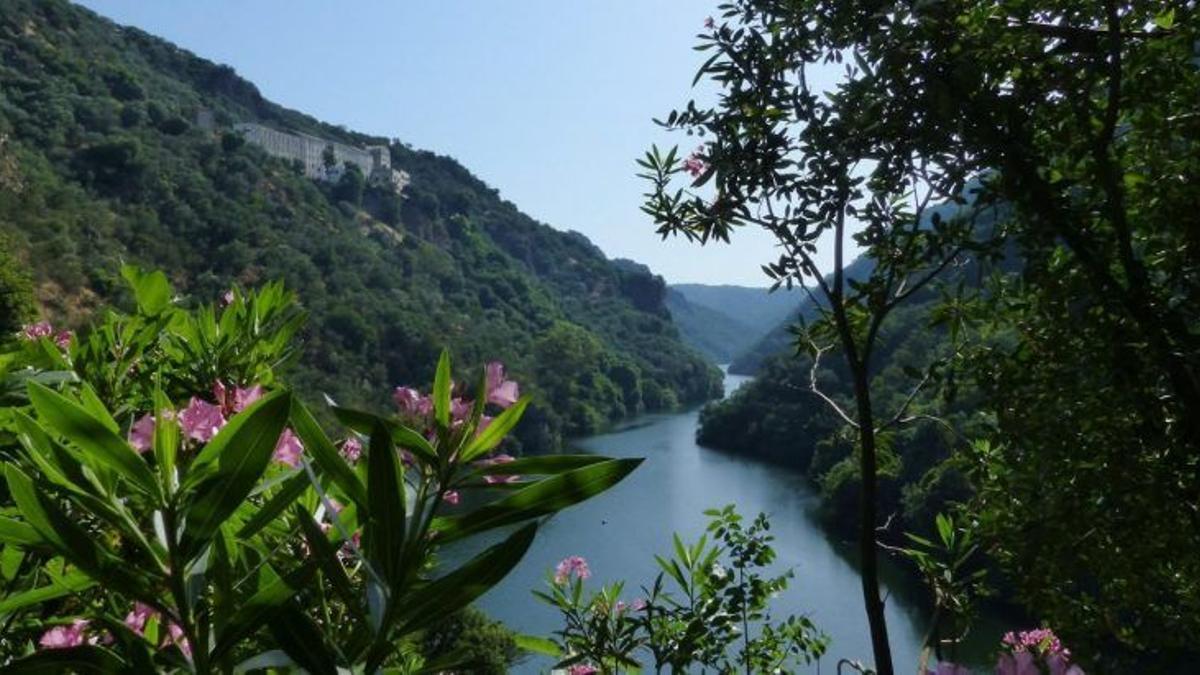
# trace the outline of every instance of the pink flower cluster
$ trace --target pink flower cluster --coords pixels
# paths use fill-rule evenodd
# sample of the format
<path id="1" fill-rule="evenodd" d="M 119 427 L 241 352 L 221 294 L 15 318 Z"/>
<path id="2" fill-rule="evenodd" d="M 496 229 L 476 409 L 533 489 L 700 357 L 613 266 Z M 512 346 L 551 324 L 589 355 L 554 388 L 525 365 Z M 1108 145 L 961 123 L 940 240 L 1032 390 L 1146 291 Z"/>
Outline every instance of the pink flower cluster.
<path id="1" fill-rule="evenodd" d="M 698 149 L 683 161 L 683 169 L 694 178 L 698 178 L 708 170 L 708 165 L 701 154 L 701 150 Z"/>
<path id="2" fill-rule="evenodd" d="M 199 443 L 207 443 L 225 426 L 229 417 L 243 411 L 261 398 L 266 391 L 258 384 L 248 387 L 228 387 L 218 380 L 213 386 L 212 392 L 215 404 L 193 396 L 186 407 L 173 416 L 168 412 L 163 417 L 177 420 L 184 437 Z M 278 440 L 273 456 L 274 460 L 293 468 L 299 465 L 304 446 L 290 429 L 285 429 Z M 148 413 L 135 421 L 128 434 L 128 441 L 135 450 L 144 453 L 152 448 L 156 420 L 152 414 Z"/>
<path id="3" fill-rule="evenodd" d="M 568 675 L 595 675 L 600 672 L 599 669 L 592 665 L 588 664 L 577 664 L 569 667 L 567 671 Z"/>
<path id="4" fill-rule="evenodd" d="M 134 606 L 124 619 L 125 625 L 133 632 L 144 637 L 146 625 L 150 620 L 159 618 L 158 612 L 151 607 L 141 602 L 135 602 Z M 168 634 L 164 638 L 161 644 L 174 643 L 184 655 L 190 657 L 192 652 L 190 644 L 184 636 L 182 628 L 173 622 L 167 625 Z"/>
<path id="5" fill-rule="evenodd" d="M 362 445 L 358 438 L 352 436 L 345 439 L 342 443 L 340 449 L 340 453 L 349 463 L 354 464 L 358 462 L 362 454 Z"/>
<path id="6" fill-rule="evenodd" d="M 585 580 L 591 577 L 591 572 L 585 559 L 580 556 L 569 556 L 558 563 L 555 569 L 554 582 L 559 585 L 563 585 L 569 581 L 571 577 L 575 577 L 581 580 Z"/>
<path id="7" fill-rule="evenodd" d="M 415 423 L 416 427 L 426 429 L 426 435 L 432 439 L 431 420 L 434 410 L 434 404 L 431 396 L 422 394 L 418 389 L 401 385 L 394 390 L 393 398 L 402 416 Z M 518 383 L 508 378 L 504 364 L 493 361 L 485 366 L 485 402 L 505 410 L 515 404 L 521 397 Z M 470 399 L 460 396 L 451 399 L 450 415 L 453 427 L 458 427 L 467 421 L 471 415 L 474 405 Z M 483 467 L 515 461 L 513 457 L 504 453 L 475 462 L 477 466 Z M 520 481 L 520 475 L 488 475 L 483 478 L 488 484 L 501 484 Z M 493 421 L 493 417 L 482 414 L 475 428 L 475 434 L 482 434 Z M 443 494 L 443 501 L 452 505 L 459 504 L 460 496 L 455 490 Z M 405 453 L 405 464 L 411 464 L 411 457 Z"/>
<path id="8" fill-rule="evenodd" d="M 1064 647 L 1051 629 L 1035 629 L 1018 633 L 1010 632 L 1004 635 L 1002 643 L 1009 651 L 1000 655 L 995 668 L 995 675 L 1085 675 L 1084 671 L 1078 666 L 1071 663 L 1069 650 Z M 927 671 L 928 675 L 971 675 L 966 667 L 948 662 L 941 662 L 935 671 Z"/>
<path id="9" fill-rule="evenodd" d="M 37 341 L 43 338 L 52 338 L 55 343 L 59 348 L 64 350 L 68 349 L 73 338 L 73 334 L 68 330 L 61 330 L 56 332 L 51 324 L 45 321 L 24 325 L 20 333 L 21 338 L 27 341 Z"/>
<path id="10" fill-rule="evenodd" d="M 76 619 L 71 624 L 55 626 L 44 632 L 39 641 L 39 645 L 45 649 L 61 649 L 77 647 L 87 644 L 95 644 L 99 641 L 96 635 L 86 635 L 90 621 L 85 619 Z"/>

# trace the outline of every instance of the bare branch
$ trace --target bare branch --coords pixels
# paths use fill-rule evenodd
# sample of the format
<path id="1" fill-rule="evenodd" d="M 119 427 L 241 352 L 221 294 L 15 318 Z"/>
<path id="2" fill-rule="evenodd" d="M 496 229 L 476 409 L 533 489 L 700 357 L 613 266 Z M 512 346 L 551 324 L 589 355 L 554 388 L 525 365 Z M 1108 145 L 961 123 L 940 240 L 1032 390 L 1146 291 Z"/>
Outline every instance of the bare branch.
<path id="1" fill-rule="evenodd" d="M 810 370 L 810 391 L 820 398 L 844 421 L 853 428 L 858 429 L 860 425 L 844 411 L 837 402 L 820 390 L 817 381 L 817 376 L 821 355 L 830 348 L 817 346 L 815 342 L 809 339 L 809 341 L 814 353 L 812 366 Z"/>

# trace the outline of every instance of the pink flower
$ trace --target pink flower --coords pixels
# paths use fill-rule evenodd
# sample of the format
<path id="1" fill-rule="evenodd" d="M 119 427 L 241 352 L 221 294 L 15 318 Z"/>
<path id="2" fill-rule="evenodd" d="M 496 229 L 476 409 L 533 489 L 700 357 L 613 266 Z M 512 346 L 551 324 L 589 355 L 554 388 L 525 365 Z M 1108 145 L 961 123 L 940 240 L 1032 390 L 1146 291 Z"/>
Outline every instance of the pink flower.
<path id="1" fill-rule="evenodd" d="M 84 645 L 86 641 L 84 633 L 89 623 L 87 619 L 77 619 L 70 624 L 52 627 L 43 634 L 38 642 L 40 646 L 47 649 L 59 649 L 76 647 Z"/>
<path id="2" fill-rule="evenodd" d="M 708 170 L 708 166 L 698 150 L 683 161 L 683 169 L 689 173 L 692 177 L 697 178 L 704 174 Z"/>
<path id="3" fill-rule="evenodd" d="M 472 411 L 472 403 L 461 398 L 455 398 L 451 400 L 451 419 L 457 423 L 461 423 L 469 417 Z"/>
<path id="4" fill-rule="evenodd" d="M 285 428 L 280 436 L 274 451 L 273 456 L 274 460 L 291 468 L 299 466 L 301 462 L 301 456 L 304 449 L 303 445 L 290 428 Z"/>
<path id="5" fill-rule="evenodd" d="M 600 672 L 595 666 L 587 664 L 577 664 L 569 667 L 567 671 L 568 675 L 594 675 Z"/>
<path id="6" fill-rule="evenodd" d="M 407 387 L 398 387 L 394 390 L 393 399 L 402 411 L 414 415 L 421 414 L 420 409 L 420 403 L 423 397 L 417 390 Z"/>
<path id="7" fill-rule="evenodd" d="M 996 675 L 1040 675 L 1048 671 L 1051 675 L 1084 675 L 1083 669 L 1071 664 L 1069 651 L 1050 629 L 1035 629 L 1016 633 L 1010 632 L 1004 635 L 1002 643 L 1010 649 L 1011 653 L 1000 655 L 996 667 Z"/>
<path id="8" fill-rule="evenodd" d="M 451 490 L 444 493 L 442 498 L 447 504 L 454 505 L 458 505 L 460 502 L 460 493 L 457 491 Z"/>
<path id="9" fill-rule="evenodd" d="M 242 411 L 264 396 L 264 390 L 261 385 L 256 384 L 248 388 L 244 388 L 235 386 L 231 393 L 221 380 L 216 380 L 211 388 L 215 399 L 225 415 L 232 415 Z"/>
<path id="10" fill-rule="evenodd" d="M 715 26 L 715 22 L 712 16 L 708 16 L 704 21 L 704 28 L 712 30 Z"/>
<path id="11" fill-rule="evenodd" d="M 21 336 L 24 340 L 31 341 L 36 341 L 42 338 L 49 337 L 54 333 L 53 328 L 49 322 L 43 321 L 35 323 L 23 325 L 21 332 Z"/>
<path id="12" fill-rule="evenodd" d="M 151 607 L 141 602 L 135 602 L 133 607 L 124 620 L 125 625 L 132 631 L 139 635 L 144 635 L 145 626 L 149 619 L 157 616 L 157 612 Z"/>
<path id="13" fill-rule="evenodd" d="M 580 556 L 571 556 L 564 559 L 556 566 L 554 580 L 556 584 L 560 585 L 564 584 L 573 576 L 581 580 L 585 580 L 591 577 L 590 570 L 585 559 Z"/>
<path id="14" fill-rule="evenodd" d="M 155 429 L 155 420 L 152 414 L 147 413 L 137 420 L 130 429 L 128 436 L 128 441 L 131 446 L 140 453 L 144 453 L 152 448 Z"/>
<path id="15" fill-rule="evenodd" d="M 644 611 L 648 605 L 647 601 L 643 598 L 639 598 L 634 600 L 631 604 L 632 609 L 637 612 Z"/>
<path id="16" fill-rule="evenodd" d="M 518 384 L 514 381 L 506 379 L 505 367 L 499 362 L 489 362 L 486 367 L 486 375 L 487 401 L 503 408 L 507 408 L 516 403 L 520 396 Z"/>
<path id="17" fill-rule="evenodd" d="M 231 290 L 226 290 L 221 297 L 221 304 L 223 307 L 231 305 L 235 299 L 235 293 Z"/>
<path id="18" fill-rule="evenodd" d="M 59 348 L 64 350 L 68 350 L 73 339 L 73 333 L 68 330 L 59 330 L 54 336 L 54 342 Z"/>
<path id="19" fill-rule="evenodd" d="M 238 387 L 234 389 L 233 402 L 232 408 L 234 412 L 241 412 L 260 399 L 264 395 L 264 391 L 261 385 L 256 384 L 248 388 L 244 388 Z"/>
<path id="20" fill-rule="evenodd" d="M 206 444 L 226 423 L 220 407 L 197 398 L 193 397 L 186 408 L 179 413 L 179 422 L 185 436 Z"/>
<path id="21" fill-rule="evenodd" d="M 192 651 L 189 641 L 184 636 L 184 632 L 178 624 L 172 623 L 168 627 L 169 641 L 175 644 L 186 657 L 191 657 Z"/>
<path id="22" fill-rule="evenodd" d="M 362 443 L 355 437 L 351 436 L 344 440 L 341 445 L 340 452 L 345 459 L 352 464 L 357 463 L 361 457 L 362 451 Z"/>

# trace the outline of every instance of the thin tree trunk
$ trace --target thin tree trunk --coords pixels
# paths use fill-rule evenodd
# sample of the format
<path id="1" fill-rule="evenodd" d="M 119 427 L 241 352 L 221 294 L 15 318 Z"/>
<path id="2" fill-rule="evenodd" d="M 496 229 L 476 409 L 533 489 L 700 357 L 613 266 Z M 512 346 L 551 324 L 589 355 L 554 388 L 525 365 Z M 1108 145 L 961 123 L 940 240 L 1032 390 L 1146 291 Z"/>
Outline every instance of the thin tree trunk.
<path id="1" fill-rule="evenodd" d="M 876 527 L 878 507 L 876 439 L 867 371 L 864 363 L 853 369 L 859 428 L 861 491 L 859 546 L 861 561 L 861 580 L 864 603 L 868 619 L 876 670 L 879 675 L 893 675 L 894 671 L 884 610 L 884 605 L 879 592 L 879 578 L 876 536 Z"/>

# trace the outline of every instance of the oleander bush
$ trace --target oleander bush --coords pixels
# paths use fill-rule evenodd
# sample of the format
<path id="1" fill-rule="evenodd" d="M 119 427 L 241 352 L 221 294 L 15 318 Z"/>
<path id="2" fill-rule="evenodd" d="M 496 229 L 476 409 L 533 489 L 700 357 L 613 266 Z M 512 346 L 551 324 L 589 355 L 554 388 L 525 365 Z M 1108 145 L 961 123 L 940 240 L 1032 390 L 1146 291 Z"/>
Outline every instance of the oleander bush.
<path id="1" fill-rule="evenodd" d="M 0 661 L 15 671 L 230 672 L 272 667 L 320 673 L 468 669 L 479 655 L 450 643 L 426 650 L 451 620 L 483 634 L 460 613 L 516 565 L 536 535 L 537 519 L 602 492 L 636 468 L 638 461 L 567 455 L 515 458 L 505 453 L 505 440 L 529 404 L 499 363 L 490 363 L 470 381 L 456 380 L 449 354 L 442 353 L 430 391 L 397 387 L 395 412 L 378 414 L 326 403 L 338 425 L 322 426 L 309 405 L 293 393 L 284 376 L 304 314 L 280 283 L 253 291 L 229 290 L 217 303 L 183 310 L 163 274 L 127 267 L 123 271 L 137 305 L 132 313 L 111 312 L 79 336 L 42 323 L 28 324 L 0 357 L 4 407 L 0 408 L 0 582 Z M 472 558 L 443 551 L 448 545 L 483 535 L 491 545 Z"/>

